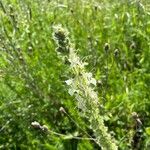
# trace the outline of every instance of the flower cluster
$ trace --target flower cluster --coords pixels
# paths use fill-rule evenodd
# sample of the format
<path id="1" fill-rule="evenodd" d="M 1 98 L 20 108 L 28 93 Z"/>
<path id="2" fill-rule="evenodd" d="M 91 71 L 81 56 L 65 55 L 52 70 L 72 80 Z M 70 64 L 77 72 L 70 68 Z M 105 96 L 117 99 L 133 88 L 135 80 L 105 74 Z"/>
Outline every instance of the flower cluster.
<path id="1" fill-rule="evenodd" d="M 91 72 L 86 72 L 85 67 L 86 63 L 82 62 L 77 54 L 75 49 L 73 45 L 70 42 L 68 35 L 69 35 L 67 31 L 60 26 L 58 26 L 54 28 L 54 39 L 59 47 L 55 50 L 58 50 L 58 48 L 66 50 L 66 51 L 61 51 L 62 55 L 66 54 L 67 51 L 67 57 L 67 58 L 70 63 L 69 64 L 70 71 L 73 75 L 73 78 L 69 79 L 70 80 L 65 81 L 69 88 L 68 92 L 72 97 L 74 95 L 77 102 L 78 107 L 81 111 L 82 115 L 89 119 L 90 126 L 91 128 L 95 134 L 97 144 L 104 150 L 117 150 L 118 148 L 115 141 L 108 132 L 108 128 L 104 125 L 104 121 L 103 116 L 100 115 L 99 106 L 99 100 L 98 95 L 95 91 L 96 81 L 93 77 Z"/>

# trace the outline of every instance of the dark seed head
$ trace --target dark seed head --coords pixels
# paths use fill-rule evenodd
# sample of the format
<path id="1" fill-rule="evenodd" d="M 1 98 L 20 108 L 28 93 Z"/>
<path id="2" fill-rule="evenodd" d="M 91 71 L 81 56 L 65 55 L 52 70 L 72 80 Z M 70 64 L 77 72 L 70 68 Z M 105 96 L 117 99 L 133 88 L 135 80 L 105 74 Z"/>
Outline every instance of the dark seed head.
<path id="1" fill-rule="evenodd" d="M 66 55 L 67 53 L 68 55 L 69 46 L 70 48 L 70 43 L 68 35 L 68 32 L 60 26 L 56 26 L 58 27 L 54 27 L 54 31 L 55 29 L 53 36 L 53 37 L 56 42 L 58 46 L 56 50 L 56 51 Z"/>
<path id="2" fill-rule="evenodd" d="M 131 45 L 130 44 L 130 49 L 133 49 L 131 50 L 136 49 L 136 45 L 133 41 Z"/>
<path id="3" fill-rule="evenodd" d="M 63 29 L 59 28 L 54 34 L 55 38 L 59 40 L 64 41 L 66 37 L 66 35 Z"/>
<path id="4" fill-rule="evenodd" d="M 66 113 L 65 109 L 62 107 L 60 107 L 59 111 L 62 113 Z"/>
<path id="5" fill-rule="evenodd" d="M 119 55 L 119 50 L 117 49 L 115 49 L 114 54 L 114 55 L 116 59 Z"/>
<path id="6" fill-rule="evenodd" d="M 70 11 L 73 15 L 74 12 L 72 8 Z"/>
<path id="7" fill-rule="evenodd" d="M 138 118 L 138 114 L 136 112 L 132 112 L 132 114 L 131 114 L 134 119 Z"/>
<path id="8" fill-rule="evenodd" d="M 110 49 L 110 45 L 107 43 L 105 43 L 104 48 L 105 52 L 107 53 L 109 50 Z"/>

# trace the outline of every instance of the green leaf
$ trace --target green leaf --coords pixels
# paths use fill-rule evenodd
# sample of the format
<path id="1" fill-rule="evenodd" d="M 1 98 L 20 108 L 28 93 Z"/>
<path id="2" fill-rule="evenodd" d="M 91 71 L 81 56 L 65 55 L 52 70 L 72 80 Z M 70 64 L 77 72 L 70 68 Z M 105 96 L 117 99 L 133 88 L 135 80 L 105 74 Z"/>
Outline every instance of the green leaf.
<path id="1" fill-rule="evenodd" d="M 150 127 L 147 127 L 145 130 L 147 135 L 150 135 Z"/>

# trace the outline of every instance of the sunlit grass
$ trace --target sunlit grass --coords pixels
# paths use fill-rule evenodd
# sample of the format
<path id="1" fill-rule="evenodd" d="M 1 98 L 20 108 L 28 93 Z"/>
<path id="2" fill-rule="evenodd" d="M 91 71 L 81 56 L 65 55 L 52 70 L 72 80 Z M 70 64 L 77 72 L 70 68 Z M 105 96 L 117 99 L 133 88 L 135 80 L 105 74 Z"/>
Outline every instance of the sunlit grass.
<path id="1" fill-rule="evenodd" d="M 133 137 L 137 135 L 136 122 L 132 117 L 132 113 L 136 112 L 143 124 L 139 140 L 137 145 L 145 149 L 149 149 L 149 138 L 148 127 L 150 126 L 149 115 L 149 111 L 150 105 L 149 100 L 150 72 L 149 74 L 150 62 L 149 60 L 150 56 L 150 1 L 126 0 L 105 0 L 101 1 L 89 0 L 59 0 L 55 1 L 46 0 L 42 1 L 38 0 L 27 0 L 23 1 L 15 0 L 1 0 L 0 3 L 0 115 L 0 144 L 2 149 L 15 149 L 19 148 L 24 149 L 77 149 L 78 146 L 81 149 L 97 149 L 97 145 L 93 141 L 68 140 L 64 140 L 54 135 L 50 137 L 34 130 L 31 126 L 31 122 L 35 121 L 48 125 L 48 127 L 61 134 L 75 133 L 77 130 L 80 136 L 86 136 L 84 132 L 65 115 L 60 113 L 59 108 L 63 106 L 70 116 L 89 134 L 94 138 L 94 135 L 86 121 L 86 119 L 81 117 L 76 109 L 74 99 L 69 95 L 64 81 L 71 77 L 66 65 L 59 59 L 55 50 L 55 44 L 52 36 L 53 26 L 60 24 L 69 31 L 71 40 L 75 45 L 75 47 L 80 58 L 88 63 L 85 70 L 92 72 L 93 76 L 97 81 L 97 86 L 98 96 L 104 108 L 99 110 L 106 115 L 104 122 L 113 135 L 119 143 L 118 145 L 120 149 L 126 149 L 133 148 L 135 140 Z M 105 47 L 108 42 L 110 49 L 106 51 Z"/>

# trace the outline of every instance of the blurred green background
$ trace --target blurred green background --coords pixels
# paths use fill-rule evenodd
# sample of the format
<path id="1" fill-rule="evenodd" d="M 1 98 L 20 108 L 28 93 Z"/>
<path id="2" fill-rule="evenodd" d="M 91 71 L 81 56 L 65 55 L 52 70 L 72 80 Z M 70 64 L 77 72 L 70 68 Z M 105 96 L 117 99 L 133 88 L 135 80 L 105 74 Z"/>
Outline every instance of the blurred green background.
<path id="1" fill-rule="evenodd" d="M 105 123 L 108 127 L 111 134 L 116 138 L 120 150 L 129 150 L 136 146 L 132 145 L 136 142 L 138 146 L 134 149 L 146 150 L 150 150 L 150 52 L 150 2 L 146 0 L 64 0 L 0 0 L 0 149 L 25 150 L 23 149 L 36 150 L 96 150 L 100 149 L 94 142 L 86 140 L 78 140 L 70 138 L 65 139 L 60 136 L 52 134 L 47 134 L 33 128 L 32 129 L 31 122 L 36 121 L 47 126 L 50 130 L 67 135 L 76 135 L 82 137 L 87 137 L 85 132 L 93 136 L 93 132 L 90 130 L 90 126 L 85 119 L 81 117 L 76 108 L 76 101 L 67 92 L 68 88 L 64 81 L 70 78 L 67 72 L 67 66 L 59 59 L 55 50 L 56 46 L 52 37 L 53 30 L 53 26 L 59 24 L 68 29 L 72 43 L 74 43 L 80 57 L 88 62 L 87 71 L 92 72 L 97 81 L 97 89 L 100 101 L 104 108 L 103 112 L 106 114 Z M 137 113 L 143 125 L 138 134 L 135 128 L 136 123 L 132 116 L 133 111 Z M 60 107 L 64 108 L 68 115 L 59 111 Z M 106 50 L 106 42 L 110 47 Z"/>

